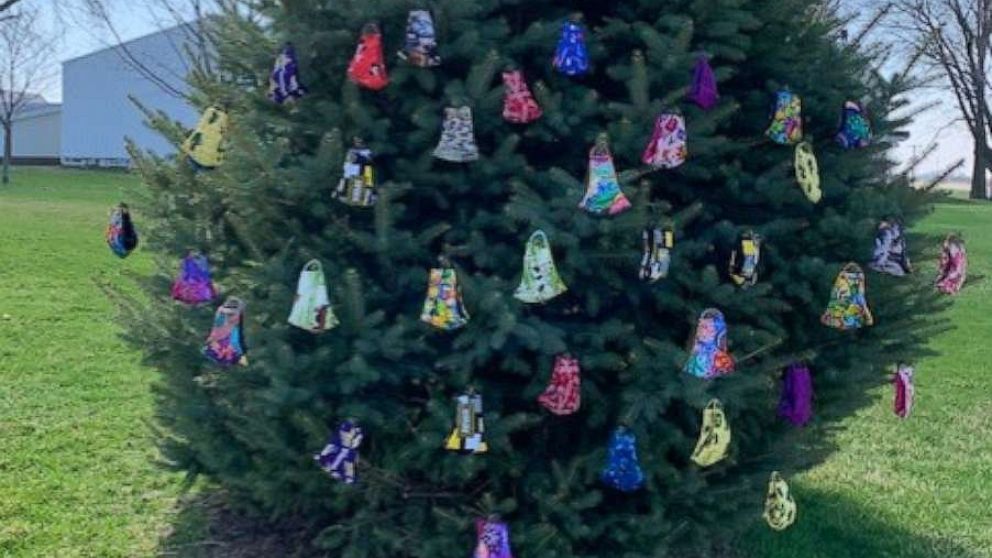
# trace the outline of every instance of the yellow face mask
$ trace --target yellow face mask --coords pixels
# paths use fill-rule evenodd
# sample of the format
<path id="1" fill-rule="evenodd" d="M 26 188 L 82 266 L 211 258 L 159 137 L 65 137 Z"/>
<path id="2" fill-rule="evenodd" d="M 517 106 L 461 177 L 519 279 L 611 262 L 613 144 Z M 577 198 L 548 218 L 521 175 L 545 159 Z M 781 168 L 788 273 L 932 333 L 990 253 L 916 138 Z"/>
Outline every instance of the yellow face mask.
<path id="1" fill-rule="evenodd" d="M 796 518 L 797 506 L 789 491 L 789 487 L 777 471 L 772 473 L 769 481 L 763 517 L 771 528 L 778 531 L 784 530 L 793 524 Z"/>
<path id="2" fill-rule="evenodd" d="M 215 107 L 209 107 L 204 112 L 195 129 L 181 146 L 182 151 L 188 156 L 193 163 L 202 168 L 215 168 L 221 164 L 223 157 L 223 143 L 228 123 L 228 117 L 225 112 Z"/>
<path id="3" fill-rule="evenodd" d="M 811 146 L 808 142 L 802 142 L 796 146 L 795 151 L 794 164 L 797 181 L 807 198 L 813 203 L 818 203 L 822 197 L 822 192 L 820 188 L 820 180 L 817 161 Z"/>
<path id="4" fill-rule="evenodd" d="M 726 457 L 731 439 L 731 430 L 725 416 L 722 405 L 718 399 L 712 399 L 703 411 L 703 420 L 699 438 L 691 458 L 693 462 L 702 467 L 708 467 L 720 461 Z"/>

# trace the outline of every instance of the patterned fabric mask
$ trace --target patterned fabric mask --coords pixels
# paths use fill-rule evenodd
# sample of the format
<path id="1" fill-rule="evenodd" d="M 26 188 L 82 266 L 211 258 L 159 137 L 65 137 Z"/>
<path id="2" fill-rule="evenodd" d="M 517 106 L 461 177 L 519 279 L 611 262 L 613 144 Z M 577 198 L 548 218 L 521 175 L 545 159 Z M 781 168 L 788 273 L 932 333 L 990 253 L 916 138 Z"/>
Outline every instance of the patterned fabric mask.
<path id="1" fill-rule="evenodd" d="M 318 454 L 314 456 L 320 467 L 334 479 L 347 484 L 354 484 L 357 479 L 358 448 L 363 440 L 363 433 L 361 428 L 351 421 L 344 421 L 339 426 L 337 432 L 333 434 L 325 448 Z"/>
<path id="2" fill-rule="evenodd" d="M 315 259 L 306 263 L 300 274 L 298 285 L 293 305 L 287 323 L 316 334 L 335 328 L 339 323 L 330 305 L 325 276 L 320 262 Z"/>
<path id="3" fill-rule="evenodd" d="M 525 124 L 538 120 L 542 115 L 542 111 L 533 96 L 520 70 L 505 71 L 502 75 L 504 86 L 504 97 L 503 118 L 510 123 Z"/>
<path id="4" fill-rule="evenodd" d="M 864 107 L 859 103 L 855 101 L 846 101 L 842 110 L 841 125 L 836 137 L 837 142 L 845 149 L 854 149 L 867 147 L 871 142 L 871 133 L 870 124 L 865 114 Z"/>
<path id="5" fill-rule="evenodd" d="M 204 112 L 195 129 L 187 138 L 181 146 L 181 150 L 188 158 L 195 168 L 202 169 L 213 169 L 220 165 L 223 159 L 223 145 L 228 123 L 228 117 L 225 112 L 215 107 L 209 107 Z"/>
<path id="6" fill-rule="evenodd" d="M 783 378 L 782 390 L 778 406 L 778 415 L 798 427 L 806 425 L 812 418 L 813 387 L 811 374 L 807 366 L 801 363 L 793 363 L 788 366 L 784 373 Z"/>
<path id="7" fill-rule="evenodd" d="M 479 454 L 488 452 L 488 446 L 484 438 L 485 434 L 485 428 L 483 414 L 483 407 L 481 395 L 469 392 L 456 397 L 457 405 L 455 420 L 455 425 L 452 432 L 447 439 L 445 445 L 446 450 L 467 454 Z"/>
<path id="8" fill-rule="evenodd" d="M 793 524 L 796 518 L 797 506 L 791 495 L 787 484 L 776 471 L 772 473 L 769 481 L 763 516 L 770 527 L 775 530 L 780 531 L 784 530 Z"/>
<path id="9" fill-rule="evenodd" d="M 455 269 L 451 267 L 431 268 L 429 275 L 428 291 L 421 316 L 421 320 L 439 329 L 449 331 L 463 327 L 469 322 L 469 316 L 463 303 Z"/>
<path id="10" fill-rule="evenodd" d="M 758 276 L 757 269 L 760 262 L 760 256 L 761 236 L 749 231 L 741 235 L 736 247 L 731 253 L 729 265 L 729 274 L 733 283 L 739 287 L 746 288 L 757 283 Z"/>
<path id="11" fill-rule="evenodd" d="M 533 233 L 527 243 L 524 257 L 521 281 L 514 295 L 520 301 L 531 304 L 546 302 L 565 292 L 567 288 L 558 274 L 547 237 L 541 229 Z"/>
<path id="12" fill-rule="evenodd" d="M 800 97 L 787 89 L 777 91 L 772 120 L 766 134 L 773 142 L 785 145 L 794 144 L 802 140 L 803 135 L 802 126 L 801 101 Z"/>
<path id="13" fill-rule="evenodd" d="M 636 438 L 633 432 L 621 425 L 612 434 L 608 448 L 607 464 L 601 474 L 601 481 L 608 486 L 622 492 L 632 492 L 641 488 L 646 480 L 639 464 L 636 448 Z"/>
<path id="14" fill-rule="evenodd" d="M 898 364 L 896 373 L 893 378 L 894 392 L 894 411 L 897 416 L 904 419 L 908 418 L 911 413 L 913 406 L 915 397 L 914 376 L 914 368 L 905 364 Z"/>
<path id="15" fill-rule="evenodd" d="M 390 83 L 384 59 L 381 35 L 377 25 L 371 22 L 363 27 L 361 37 L 355 53 L 349 65 L 347 72 L 348 78 L 359 86 L 375 91 L 383 90 Z"/>
<path id="16" fill-rule="evenodd" d="M 857 264 L 849 263 L 838 274 L 831 292 L 831 299 L 825 312 L 820 319 L 823 324 L 841 330 L 857 329 L 863 327 L 873 325 L 873 317 L 868 306 L 866 298 L 866 286 L 864 273 Z"/>
<path id="17" fill-rule="evenodd" d="M 205 356 L 217 364 L 226 367 L 237 364 L 242 365 L 247 365 L 246 349 L 243 328 L 243 316 L 245 304 L 241 299 L 230 297 L 216 311 L 213 327 L 207 339 L 204 349 Z"/>
<path id="18" fill-rule="evenodd" d="M 513 558 L 511 551 L 507 524 L 493 519 L 482 519 L 476 519 L 477 545 L 473 558 Z"/>
<path id="19" fill-rule="evenodd" d="M 696 447 L 691 457 L 692 461 L 701 467 L 709 467 L 722 460 L 727 456 L 731 437 L 731 431 L 722 406 L 719 400 L 713 399 L 707 405 L 703 412 L 702 425 Z"/>
<path id="20" fill-rule="evenodd" d="M 192 252 L 186 255 L 180 265 L 180 271 L 171 289 L 172 298 L 185 304 L 194 305 L 212 301 L 216 295 L 210 272 L 207 258 L 201 254 Z"/>
<path id="21" fill-rule="evenodd" d="M 404 48 L 397 54 L 400 58 L 417 67 L 435 67 L 441 65 L 441 59 L 437 52 L 437 46 L 434 22 L 429 11 L 425 10 L 411 10 L 408 16 Z"/>
<path id="22" fill-rule="evenodd" d="M 563 24 L 560 38 L 558 43 L 553 61 L 553 65 L 558 71 L 567 76 L 574 76 L 586 74 L 590 70 L 587 47 L 585 41 L 585 31 L 582 25 L 578 23 L 568 21 Z"/>
<path id="23" fill-rule="evenodd" d="M 655 168 L 668 169 L 676 168 L 685 162 L 687 155 L 685 120 L 681 115 L 672 113 L 663 113 L 656 120 L 653 135 L 642 155 L 642 162 Z"/>
<path id="24" fill-rule="evenodd" d="M 695 103 L 703 109 L 708 110 L 717 104 L 719 97 L 716 81 L 711 67 L 706 56 L 700 56 L 697 60 L 694 70 L 693 82 L 688 95 L 688 99 Z"/>
<path id="25" fill-rule="evenodd" d="M 942 246 L 938 277 L 936 281 L 937 289 L 946 294 L 955 294 L 960 291 L 966 279 L 967 273 L 967 255 L 964 242 L 961 238 L 950 234 L 945 240 Z"/>
<path id="26" fill-rule="evenodd" d="M 711 308 L 703 311 L 698 321 L 691 354 L 684 368 L 685 372 L 694 376 L 708 379 L 730 374 L 734 372 L 735 363 L 727 348 L 727 327 L 723 314 L 718 310 Z"/>
<path id="27" fill-rule="evenodd" d="M 822 193 L 820 187 L 820 180 L 818 168 L 818 164 L 811 146 L 808 142 L 801 142 L 796 146 L 794 156 L 794 167 L 797 180 L 805 196 L 814 204 L 819 202 L 822 197 Z"/>
<path id="28" fill-rule="evenodd" d="M 579 409 L 581 402 L 581 380 L 579 363 L 577 359 L 568 355 L 556 356 L 550 383 L 538 398 L 538 402 L 552 413 L 561 416 L 571 415 Z"/>
<path id="29" fill-rule="evenodd" d="M 578 206 L 590 213 L 598 215 L 615 215 L 627 210 L 632 206 L 621 190 L 617 174 L 609 147 L 608 139 L 605 134 L 601 134 L 596 144 L 590 151 L 586 193 Z"/>
<path id="30" fill-rule="evenodd" d="M 451 107 L 445 109 L 441 138 L 433 153 L 436 158 L 452 162 L 461 163 L 479 160 L 479 154 L 474 133 L 474 127 L 471 108 L 464 106 L 459 108 Z"/>
<path id="31" fill-rule="evenodd" d="M 343 174 L 333 195 L 335 199 L 353 207 L 373 207 L 378 197 L 376 190 L 376 175 L 373 163 L 374 154 L 361 140 L 356 138 L 354 147 L 350 148 L 347 152 L 343 168 Z"/>
<path id="32" fill-rule="evenodd" d="M 647 228 L 642 232 L 643 252 L 639 274 L 640 280 L 652 283 L 668 275 L 671 260 L 670 251 L 673 247 L 674 241 L 674 231 L 670 228 L 661 229 L 657 228 Z"/>
<path id="33" fill-rule="evenodd" d="M 115 255 L 121 258 L 126 258 L 136 247 L 138 243 L 138 238 L 130 216 L 128 205 L 121 203 L 116 207 L 111 210 L 109 221 L 105 234 L 106 242 Z"/>
<path id="34" fill-rule="evenodd" d="M 292 43 L 286 43 L 281 52 L 277 57 L 270 77 L 269 98 L 279 104 L 301 98 L 307 93 L 306 88 L 299 83 L 297 57 Z"/>
<path id="35" fill-rule="evenodd" d="M 868 265 L 873 270 L 895 276 L 903 276 L 913 271 L 909 259 L 905 236 L 901 224 L 896 221 L 884 220 L 880 222 L 876 236 L 872 262 Z"/>

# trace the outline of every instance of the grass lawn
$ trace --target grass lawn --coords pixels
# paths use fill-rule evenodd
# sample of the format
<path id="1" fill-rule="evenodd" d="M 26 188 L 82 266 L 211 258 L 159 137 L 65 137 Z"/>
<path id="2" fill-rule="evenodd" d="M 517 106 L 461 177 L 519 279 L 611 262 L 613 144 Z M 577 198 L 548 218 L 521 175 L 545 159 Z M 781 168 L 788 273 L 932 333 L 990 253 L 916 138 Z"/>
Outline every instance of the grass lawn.
<path id="1" fill-rule="evenodd" d="M 140 253 L 120 261 L 105 246 L 102 235 L 108 209 L 135 180 L 124 174 L 17 168 L 14 185 L 0 188 L 0 557 L 225 556 L 224 552 L 207 552 L 195 541 L 207 532 L 198 522 L 207 515 L 179 506 L 180 477 L 158 470 L 146 422 L 153 412 L 149 386 L 154 377 L 117 338 L 110 305 L 92 280 L 117 281 L 121 270 L 148 270 L 150 262 Z M 967 286 L 950 312 L 957 329 L 934 338 L 933 347 L 944 354 L 917 364 L 917 406 L 908 422 L 896 419 L 891 411 L 891 389 L 880 389 L 876 404 L 848 420 L 838 440 L 841 450 L 824 464 L 791 482 L 800 507 L 798 524 L 784 533 L 772 533 L 759 521 L 739 545 L 746 558 L 965 558 L 992 557 L 992 391 L 988 371 L 992 356 L 992 301 L 989 282 L 978 279 Z M 968 242 L 972 276 L 989 275 L 992 252 L 992 204 L 942 203 L 923 227 L 928 232 L 963 231 Z M 759 504 L 741 513 L 761 513 Z M 933 274 L 932 263 L 920 272 Z"/>

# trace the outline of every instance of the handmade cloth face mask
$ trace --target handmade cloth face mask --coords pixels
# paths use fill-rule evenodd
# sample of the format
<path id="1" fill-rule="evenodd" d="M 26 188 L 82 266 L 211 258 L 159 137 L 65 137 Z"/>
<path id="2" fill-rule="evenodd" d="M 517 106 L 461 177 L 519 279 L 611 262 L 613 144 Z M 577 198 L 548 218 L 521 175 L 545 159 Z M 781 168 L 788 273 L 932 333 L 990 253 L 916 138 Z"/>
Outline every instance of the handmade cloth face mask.
<path id="1" fill-rule="evenodd" d="M 820 180 L 817 161 L 811 146 L 808 142 L 801 142 L 796 146 L 794 154 L 794 166 L 797 181 L 807 199 L 815 204 L 819 202 L 822 197 L 822 192 L 820 188 Z"/>
<path id="2" fill-rule="evenodd" d="M 348 79 L 360 86 L 375 91 L 383 90 L 388 84 L 389 80 L 383 54 L 382 39 L 377 24 L 369 23 L 363 27 L 361 37 L 355 53 L 347 70 Z"/>
<path id="3" fill-rule="evenodd" d="M 773 142 L 785 145 L 795 144 L 803 139 L 802 126 L 801 101 L 799 96 L 787 89 L 782 89 L 777 92 L 773 111 L 772 120 L 766 134 Z"/>
<path id="4" fill-rule="evenodd" d="M 290 43 L 286 43 L 281 52 L 277 57 L 272 71 L 270 75 L 269 98 L 279 104 L 301 98 L 306 94 L 306 88 L 299 83 L 298 64 L 294 46 Z"/>
<path id="5" fill-rule="evenodd" d="M 408 16 L 404 48 L 397 54 L 400 58 L 417 67 L 435 67 L 441 64 L 441 59 L 437 52 L 437 46 L 434 22 L 429 11 L 425 10 L 411 10 Z"/>
<path id="6" fill-rule="evenodd" d="M 796 518 L 797 506 L 791 495 L 787 484 L 776 471 L 772 473 L 769 481 L 763 516 L 770 527 L 775 530 L 780 531 L 784 530 L 793 524 Z"/>
<path id="7" fill-rule="evenodd" d="M 361 139 L 355 138 L 353 147 L 347 151 L 342 176 L 334 193 L 335 199 L 353 207 L 372 207 L 377 200 L 375 169 L 373 163 L 374 155 Z"/>
<path id="8" fill-rule="evenodd" d="M 477 543 L 473 558 L 513 558 L 511 551 L 508 528 L 506 523 L 500 522 L 494 518 L 486 519 L 480 518 L 476 520 Z"/>
<path id="9" fill-rule="evenodd" d="M 484 438 L 485 432 L 483 413 L 483 407 L 481 395 L 469 392 L 456 397 L 457 404 L 454 429 L 445 442 L 445 449 L 466 454 L 479 454 L 488 452 L 488 446 Z"/>
<path id="10" fill-rule="evenodd" d="M 550 383 L 538 398 L 538 402 L 552 413 L 561 416 L 573 414 L 579 409 L 581 401 L 581 380 L 579 363 L 577 359 L 568 355 L 556 356 Z"/>
<path id="11" fill-rule="evenodd" d="M 795 426 L 803 426 L 809 422 L 812 417 L 813 388 L 811 375 L 807 365 L 800 363 L 793 363 L 788 366 L 783 375 L 782 390 L 778 406 L 778 416 L 787 420 Z"/>
<path id="12" fill-rule="evenodd" d="M 639 464 L 636 448 L 636 438 L 633 432 L 621 425 L 612 434 L 608 448 L 607 464 L 601 474 L 601 481 L 608 486 L 622 492 L 633 492 L 642 487 L 646 480 Z"/>
<path id="13" fill-rule="evenodd" d="M 967 255 L 963 239 L 950 234 L 945 240 L 942 246 L 938 277 L 936 283 L 937 289 L 946 294 L 955 294 L 960 291 L 966 279 L 967 271 Z"/>
<path id="14" fill-rule="evenodd" d="M 210 169 L 215 168 L 221 164 L 223 157 L 223 144 L 228 124 L 228 117 L 225 112 L 215 107 L 209 107 L 204 112 L 195 129 L 187 138 L 181 146 L 182 151 L 196 168 L 203 169 Z"/>
<path id="15" fill-rule="evenodd" d="M 585 41 L 585 31 L 582 25 L 576 22 L 568 21 L 563 24 L 560 38 L 556 48 L 553 65 L 558 71 L 567 76 L 576 76 L 588 73 L 590 68 L 587 47 Z"/>
<path id="16" fill-rule="evenodd" d="M 906 419 L 911 413 L 913 406 L 915 397 L 914 376 L 914 368 L 905 364 L 899 364 L 893 378 L 894 394 L 894 413 L 901 418 Z"/>
<path id="17" fill-rule="evenodd" d="M 446 108 L 443 121 L 441 137 L 438 144 L 433 153 L 434 157 L 446 161 L 460 163 L 475 161 L 479 159 L 479 153 L 474 134 L 474 126 L 471 108 L 464 106 L 459 108 L 451 107 Z"/>
<path id="18" fill-rule="evenodd" d="M 642 162 L 655 168 L 664 169 L 676 168 L 685 162 L 687 155 L 685 120 L 682 115 L 673 113 L 662 113 L 656 120 L 653 134 L 642 155 Z"/>
<path id="19" fill-rule="evenodd" d="M 872 262 L 868 265 L 873 270 L 895 276 L 903 276 L 913 271 L 909 259 L 907 245 L 901 224 L 897 221 L 882 220 L 879 225 L 876 236 Z"/>
<path id="20" fill-rule="evenodd" d="M 642 232 L 643 252 L 639 274 L 640 280 L 652 283 L 667 276 L 669 271 L 671 258 L 670 253 L 674 243 L 674 231 L 670 228 L 661 229 L 657 228 L 647 228 Z"/>
<path id="21" fill-rule="evenodd" d="M 870 125 L 863 106 L 859 103 L 855 101 L 846 101 L 842 110 L 841 125 L 836 137 L 837 142 L 846 149 L 864 148 L 871 144 L 871 134 Z"/>
<path id="22" fill-rule="evenodd" d="M 688 97 L 689 100 L 695 103 L 703 109 L 708 110 L 717 104 L 719 97 L 716 81 L 711 67 L 706 56 L 700 56 L 697 60 L 693 73 L 693 80 Z"/>
<path id="23" fill-rule="evenodd" d="M 207 339 L 204 349 L 205 356 L 217 364 L 225 367 L 237 364 L 242 365 L 247 365 L 246 349 L 243 328 L 243 318 L 245 303 L 238 298 L 230 297 L 216 311 L 213 327 Z"/>
<path id="24" fill-rule="evenodd" d="M 502 77 L 504 84 L 504 97 L 503 118 L 510 123 L 525 124 L 538 120 L 542 115 L 542 111 L 533 96 L 520 70 L 504 71 Z"/>
<path id="25" fill-rule="evenodd" d="M 465 326 L 470 319 L 463 303 L 455 269 L 442 260 L 443 267 L 430 269 L 428 290 L 421 316 L 422 321 L 442 330 L 451 331 Z"/>
<path id="26" fill-rule="evenodd" d="M 698 321 L 691 354 L 684 367 L 684 371 L 694 376 L 707 379 L 733 373 L 735 366 L 734 361 L 727 348 L 727 327 L 723 314 L 718 310 L 711 308 L 703 311 Z"/>
<path id="27" fill-rule="evenodd" d="M 590 152 L 587 179 L 587 188 L 579 207 L 594 215 L 616 215 L 630 208 L 631 204 L 621 190 L 609 146 L 607 134 L 601 134 Z"/>
<path id="28" fill-rule="evenodd" d="M 533 233 L 527 243 L 525 251 L 521 281 L 514 295 L 516 299 L 529 304 L 546 302 L 565 292 L 567 288 L 558 274 L 547 237 L 543 231 L 539 230 Z"/>
<path id="29" fill-rule="evenodd" d="M 217 295 L 212 281 L 207 258 L 199 253 L 190 252 L 182 261 L 180 265 L 180 272 L 172 286 L 171 293 L 173 299 L 191 305 L 199 304 L 211 301 Z"/>
<path id="30" fill-rule="evenodd" d="M 363 439 L 363 433 L 361 428 L 351 421 L 344 421 L 339 426 L 337 432 L 333 434 L 325 448 L 318 454 L 314 456 L 320 467 L 335 479 L 347 484 L 355 484 L 357 477 L 358 449 Z"/>
<path id="31" fill-rule="evenodd" d="M 731 253 L 729 267 L 729 274 L 732 281 L 735 285 L 745 288 L 756 284 L 758 277 L 757 269 L 760 261 L 761 236 L 749 231 L 741 235 L 735 248 Z"/>
<path id="32" fill-rule="evenodd" d="M 868 306 L 865 292 L 866 288 L 864 273 L 857 264 L 849 263 L 838 274 L 831 292 L 831 299 L 825 312 L 821 317 L 821 322 L 825 325 L 842 330 L 855 329 L 873 325 L 873 317 Z"/>
<path id="33" fill-rule="evenodd" d="M 110 215 L 107 228 L 105 232 L 106 242 L 115 255 L 121 258 L 127 257 L 136 247 L 138 243 L 138 238 L 130 215 L 128 206 L 121 202 L 117 207 L 112 209 Z"/>
<path id="34" fill-rule="evenodd" d="M 707 405 L 703 412 L 702 426 L 697 444 L 691 457 L 692 461 L 701 467 L 708 467 L 722 460 L 727 456 L 731 437 L 731 431 L 722 406 L 719 400 L 713 399 Z"/>
<path id="35" fill-rule="evenodd" d="M 293 305 L 287 323 L 316 334 L 332 329 L 338 325 L 338 321 L 330 305 L 325 276 L 320 262 L 315 259 L 306 263 L 300 274 L 298 285 Z"/>

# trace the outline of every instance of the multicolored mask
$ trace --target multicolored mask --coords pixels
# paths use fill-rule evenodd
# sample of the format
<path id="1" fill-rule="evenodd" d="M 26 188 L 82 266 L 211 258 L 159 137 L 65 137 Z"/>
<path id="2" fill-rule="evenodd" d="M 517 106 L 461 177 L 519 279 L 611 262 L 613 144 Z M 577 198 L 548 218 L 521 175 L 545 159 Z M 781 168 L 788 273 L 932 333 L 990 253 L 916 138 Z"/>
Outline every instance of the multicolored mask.
<path id="1" fill-rule="evenodd" d="M 946 294 L 955 294 L 960 291 L 966 279 L 967 273 L 967 254 L 963 239 L 955 235 L 949 235 L 942 244 L 938 275 L 936 282 L 937 289 Z"/>
<path id="2" fill-rule="evenodd" d="M 727 456 L 731 437 L 731 431 L 720 400 L 712 399 L 703 411 L 702 425 L 696 447 L 691 457 L 692 461 L 701 467 L 709 467 L 722 460 Z"/>
<path id="3" fill-rule="evenodd" d="M 301 98 L 307 93 L 306 88 L 299 83 L 297 57 L 292 43 L 286 43 L 281 52 L 277 57 L 270 77 L 269 98 L 279 104 Z"/>
<path id="4" fill-rule="evenodd" d="M 238 298 L 230 297 L 216 311 L 214 323 L 203 350 L 205 356 L 217 364 L 226 367 L 237 364 L 242 365 L 247 365 L 246 349 L 243 328 L 243 318 L 245 303 Z"/>
<path id="5" fill-rule="evenodd" d="M 647 228 L 642 232 L 643 252 L 639 274 L 640 280 L 652 283 L 667 276 L 670 267 L 671 257 L 670 253 L 674 243 L 674 230 L 669 226 L 664 229 L 654 228 Z"/>
<path id="6" fill-rule="evenodd" d="M 780 531 L 784 530 L 793 524 L 796 518 L 797 506 L 791 495 L 787 484 L 776 471 L 771 474 L 766 497 L 763 516 L 770 527 L 775 530 Z"/>
<path id="7" fill-rule="evenodd" d="M 437 45 L 435 29 L 433 18 L 428 10 L 419 9 L 409 11 L 407 23 L 404 47 L 398 54 L 400 58 L 417 67 L 435 67 L 441 65 L 441 59 L 437 52 Z"/>
<path id="8" fill-rule="evenodd" d="M 376 190 L 376 175 L 373 162 L 374 157 L 373 153 L 360 138 L 355 138 L 353 147 L 347 150 L 342 176 L 333 195 L 335 199 L 353 207 L 361 207 L 365 208 L 374 206 L 378 198 Z"/>
<path id="9" fill-rule="evenodd" d="M 320 467 L 334 479 L 347 484 L 354 484 L 357 480 L 357 465 L 359 457 L 358 449 L 363 439 L 363 433 L 361 428 L 350 420 L 346 420 L 339 425 L 337 432 L 333 434 L 325 448 L 318 454 L 314 456 Z"/>
<path id="10" fill-rule="evenodd" d="M 325 276 L 320 262 L 315 259 L 308 262 L 301 271 L 294 301 L 288 320 L 289 324 L 314 333 L 320 333 L 335 328 L 339 323 L 330 305 Z"/>
<path id="11" fill-rule="evenodd" d="M 503 72 L 502 77 L 504 84 L 504 94 L 503 117 L 508 122 L 519 124 L 525 124 L 538 120 L 542 115 L 542 111 L 533 96 L 524 78 L 522 71 L 517 70 Z"/>
<path id="12" fill-rule="evenodd" d="M 136 247 L 138 243 L 138 237 L 130 215 L 128 206 L 123 202 L 111 210 L 108 225 L 105 232 L 106 242 L 115 255 L 121 258 L 127 257 Z"/>
<path id="13" fill-rule="evenodd" d="M 520 284 L 515 292 L 514 297 L 523 302 L 532 304 L 546 302 L 567 291 L 567 288 L 558 274 L 547 237 L 542 230 L 537 230 L 531 236 L 527 243 L 524 258 L 522 275 Z"/>
<path id="14" fill-rule="evenodd" d="M 866 299 L 866 286 L 864 273 L 856 263 L 847 263 L 837 277 L 831 292 L 831 299 L 825 312 L 821 317 L 821 322 L 825 325 L 842 330 L 855 329 L 873 325 L 874 321 Z"/>
<path id="15" fill-rule="evenodd" d="M 579 409 L 581 402 L 581 381 L 579 360 L 569 355 L 556 356 L 550 383 L 538 398 L 538 402 L 552 413 L 561 416 L 573 414 Z"/>
<path id="16" fill-rule="evenodd" d="M 904 419 L 908 418 L 912 410 L 915 398 L 914 375 L 914 368 L 905 364 L 899 364 L 893 377 L 894 395 L 894 411 L 897 416 Z"/>
<path id="17" fill-rule="evenodd" d="M 442 125 L 442 133 L 438 144 L 433 153 L 434 157 L 450 162 L 461 163 L 479 160 L 479 153 L 475 138 L 473 120 L 471 108 L 464 106 L 459 108 L 451 107 L 446 108 Z"/>
<path id="18" fill-rule="evenodd" d="M 185 304 L 194 305 L 212 301 L 216 295 L 210 272 L 207 258 L 202 254 L 191 252 L 183 258 L 180 267 L 180 272 L 172 286 L 171 293 L 172 298 Z"/>
<path id="19" fill-rule="evenodd" d="M 421 320 L 441 330 L 450 331 L 463 327 L 469 322 L 469 316 L 463 303 L 455 269 L 451 267 L 431 268 L 429 275 L 428 291 L 421 316 Z"/>
<path id="20" fill-rule="evenodd" d="M 869 267 L 876 271 L 900 277 L 912 272 L 912 267 L 910 263 L 906 241 L 901 224 L 894 220 L 882 220 L 879 224 L 874 246 L 873 257 Z"/>
<path id="21" fill-rule="evenodd" d="M 610 439 L 606 466 L 602 472 L 600 477 L 603 483 L 610 487 L 622 492 L 633 492 L 644 486 L 645 478 L 639 463 L 636 447 L 636 438 L 633 432 L 621 425 L 613 433 Z"/>
<path id="22" fill-rule="evenodd" d="M 786 88 L 777 92 L 771 123 L 765 134 L 774 142 L 784 145 L 790 145 L 801 141 L 803 136 L 801 102 L 800 97 Z"/>
<path id="23" fill-rule="evenodd" d="M 695 103 L 703 109 L 708 110 L 717 104 L 719 97 L 715 76 L 706 56 L 704 55 L 698 58 L 694 68 L 692 85 L 688 94 L 688 99 Z"/>
<path id="24" fill-rule="evenodd" d="M 871 129 L 864 107 L 857 101 L 846 101 L 843 105 L 840 128 L 836 136 L 837 142 L 845 149 L 866 148 L 871 142 Z"/>
<path id="25" fill-rule="evenodd" d="M 621 190 L 617 174 L 609 147 L 609 143 L 607 134 L 601 134 L 597 139 L 595 146 L 590 150 L 586 192 L 578 206 L 590 213 L 598 215 L 616 215 L 630 208 L 631 204 Z"/>
<path id="26" fill-rule="evenodd" d="M 553 61 L 553 65 L 558 71 L 567 76 L 575 76 L 587 74 L 590 69 L 587 46 L 585 40 L 585 30 L 581 24 L 573 21 L 566 21 L 562 27 L 561 36 L 558 43 Z"/>
<path id="27" fill-rule="evenodd" d="M 209 107 L 204 112 L 195 129 L 181 145 L 181 150 L 195 167 L 199 169 L 213 169 L 220 165 L 223 159 L 224 141 L 228 125 L 228 115 L 217 107 Z"/>
<path id="28" fill-rule="evenodd" d="M 445 450 L 468 454 L 479 454 L 488 452 L 488 446 L 484 438 L 485 434 L 485 428 L 483 414 L 483 407 L 481 395 L 469 392 L 456 397 L 457 405 L 454 429 L 445 442 Z"/>
<path id="29" fill-rule="evenodd" d="M 822 197 L 822 192 L 820 188 L 820 180 L 817 160 L 815 156 L 811 145 L 807 142 L 801 142 L 796 146 L 794 154 L 794 166 L 797 181 L 805 196 L 814 204 L 819 202 Z"/>
<path id="30" fill-rule="evenodd" d="M 735 285 L 745 288 L 756 284 L 758 277 L 757 271 L 760 259 L 761 236 L 751 231 L 747 231 L 741 235 L 735 248 L 731 253 L 729 265 L 729 276 Z"/>
<path id="31" fill-rule="evenodd" d="M 735 368 L 735 363 L 727 348 L 727 327 L 723 314 L 718 310 L 711 308 L 703 311 L 698 321 L 691 354 L 684 368 L 685 372 L 694 376 L 708 379 L 733 373 Z"/>
<path id="32" fill-rule="evenodd" d="M 656 120 L 653 134 L 642 155 L 642 162 L 655 168 L 666 169 L 676 168 L 684 163 L 687 157 L 686 134 L 686 128 L 685 121 L 682 115 L 673 113 L 663 113 Z"/>
<path id="33" fill-rule="evenodd" d="M 783 377 L 782 390 L 778 406 L 778 416 L 787 420 L 795 426 L 800 427 L 805 425 L 811 420 L 813 413 L 813 387 L 811 373 L 805 364 L 797 362 L 789 365 L 785 371 Z"/>
<path id="34" fill-rule="evenodd" d="M 507 524 L 493 519 L 484 519 L 480 518 L 476 520 L 477 544 L 473 558 L 513 558 L 511 551 Z"/>
<path id="35" fill-rule="evenodd" d="M 389 83 L 389 79 L 384 59 L 382 40 L 378 26 L 373 23 L 368 23 L 363 27 L 361 37 L 355 53 L 347 70 L 348 77 L 351 81 L 364 88 L 376 91 L 384 89 Z"/>

